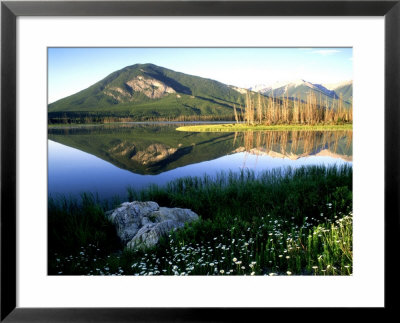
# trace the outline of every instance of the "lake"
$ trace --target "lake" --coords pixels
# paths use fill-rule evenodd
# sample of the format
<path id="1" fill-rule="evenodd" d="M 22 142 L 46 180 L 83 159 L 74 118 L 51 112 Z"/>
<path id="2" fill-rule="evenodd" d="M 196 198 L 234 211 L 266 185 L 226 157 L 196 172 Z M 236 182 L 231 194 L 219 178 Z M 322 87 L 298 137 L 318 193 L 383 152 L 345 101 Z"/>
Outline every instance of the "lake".
<path id="1" fill-rule="evenodd" d="M 164 185 L 168 182 L 179 177 L 208 175 L 213 176 L 222 171 L 238 171 L 248 168 L 256 173 L 282 167 L 299 167 L 305 165 L 335 165 L 352 164 L 352 131 L 270 131 L 231 133 L 204 133 L 182 132 L 174 130 L 183 123 L 119 123 L 114 124 L 48 128 L 48 194 L 53 197 L 64 196 L 78 196 L 83 192 L 97 193 L 100 198 L 109 199 L 118 195 L 123 202 L 127 197 L 127 188 L 141 189 L 153 184 Z"/>

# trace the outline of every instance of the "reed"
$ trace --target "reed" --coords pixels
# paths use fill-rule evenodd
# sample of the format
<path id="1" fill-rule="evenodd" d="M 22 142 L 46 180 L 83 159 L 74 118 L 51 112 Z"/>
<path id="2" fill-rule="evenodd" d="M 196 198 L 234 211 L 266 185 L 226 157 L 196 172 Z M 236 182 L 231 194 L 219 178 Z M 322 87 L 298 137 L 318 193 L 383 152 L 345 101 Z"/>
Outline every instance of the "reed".
<path id="1" fill-rule="evenodd" d="M 248 125 L 276 125 L 283 124 L 287 125 L 291 124 L 296 125 L 317 125 L 322 123 L 330 125 L 348 123 L 352 123 L 352 103 L 345 105 L 342 94 L 337 98 L 333 98 L 331 104 L 326 100 L 322 100 L 321 94 L 318 99 L 314 92 L 309 92 L 304 101 L 297 97 L 289 97 L 287 90 L 280 100 L 275 99 L 272 93 L 271 97 L 267 97 L 247 91 L 246 94 L 246 103 L 244 110 L 242 121 Z"/>
<path id="2" fill-rule="evenodd" d="M 214 177 L 186 177 L 171 182 L 164 187 L 155 186 L 139 191 L 130 190 L 130 200 L 153 200 L 164 206 L 190 208 L 201 216 L 200 220 L 168 235 L 154 248 L 142 251 L 125 250 L 121 252 L 116 244 L 111 243 L 117 235 L 111 230 L 104 230 L 110 226 L 104 217 L 104 211 L 112 206 L 95 200 L 76 202 L 62 200 L 49 202 L 49 274 L 128 275 L 318 275 L 352 275 L 352 168 L 348 166 L 338 167 L 308 167 L 279 169 L 258 174 L 247 170 L 237 173 L 223 172 Z M 89 219 L 86 236 L 91 239 L 77 239 L 76 229 Z M 70 223 L 66 228 L 64 223 Z"/>

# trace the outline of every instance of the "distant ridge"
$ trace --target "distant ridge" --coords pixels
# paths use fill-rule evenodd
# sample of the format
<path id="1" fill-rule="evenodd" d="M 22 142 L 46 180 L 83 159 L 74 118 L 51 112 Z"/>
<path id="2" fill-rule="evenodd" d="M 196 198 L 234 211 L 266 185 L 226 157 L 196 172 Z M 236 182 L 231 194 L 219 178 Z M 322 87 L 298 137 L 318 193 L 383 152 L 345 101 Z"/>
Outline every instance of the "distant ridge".
<path id="1" fill-rule="evenodd" d="M 321 97 L 323 101 L 327 100 L 330 101 L 338 98 L 342 95 L 344 101 L 349 104 L 352 102 L 352 86 L 353 82 L 351 80 L 333 84 L 315 84 L 302 79 L 285 82 L 278 82 L 271 85 L 257 85 L 249 88 L 249 90 L 255 91 L 267 96 L 273 96 L 277 98 L 282 98 L 287 96 L 291 98 L 298 98 L 304 100 L 306 99 L 308 93 L 313 92 L 317 97 Z"/>

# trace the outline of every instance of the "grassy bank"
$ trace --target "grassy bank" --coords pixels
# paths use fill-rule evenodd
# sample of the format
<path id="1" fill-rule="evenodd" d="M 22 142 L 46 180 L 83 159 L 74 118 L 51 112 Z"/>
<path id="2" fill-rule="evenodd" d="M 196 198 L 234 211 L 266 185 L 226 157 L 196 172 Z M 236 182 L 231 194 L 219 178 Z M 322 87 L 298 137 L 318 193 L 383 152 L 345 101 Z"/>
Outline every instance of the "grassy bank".
<path id="1" fill-rule="evenodd" d="M 216 178 L 204 177 L 190 177 L 176 180 L 163 187 L 154 187 L 138 192 L 129 189 L 129 200 L 154 200 L 161 206 L 190 208 L 201 216 L 201 220 L 165 237 L 156 248 L 144 251 L 122 250 L 113 227 L 104 216 L 104 212 L 114 206 L 98 201 L 92 196 L 84 195 L 82 201 L 62 200 L 49 200 L 49 274 L 162 275 L 299 275 L 307 274 L 328 275 L 336 274 L 345 275 L 352 274 L 352 167 L 305 167 L 293 170 L 266 172 L 258 176 L 251 172 L 244 171 L 238 174 L 222 173 Z"/>
<path id="2" fill-rule="evenodd" d="M 318 125 L 295 125 L 297 124 L 289 125 L 264 125 L 256 124 L 258 125 L 238 124 L 222 124 L 206 125 L 184 126 L 175 129 L 179 131 L 198 132 L 229 132 L 252 131 L 296 131 L 300 130 L 309 131 L 324 131 L 347 130 L 352 130 L 352 124 L 334 125 L 326 125 L 322 124 Z"/>

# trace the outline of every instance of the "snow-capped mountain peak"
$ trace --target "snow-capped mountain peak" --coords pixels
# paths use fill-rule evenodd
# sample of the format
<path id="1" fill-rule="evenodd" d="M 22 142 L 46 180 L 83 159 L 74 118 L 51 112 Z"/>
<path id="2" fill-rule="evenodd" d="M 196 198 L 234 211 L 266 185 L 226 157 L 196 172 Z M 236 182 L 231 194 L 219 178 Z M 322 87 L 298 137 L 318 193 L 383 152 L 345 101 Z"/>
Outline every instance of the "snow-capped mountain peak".
<path id="1" fill-rule="evenodd" d="M 299 79 L 295 80 L 291 82 L 290 81 L 288 85 L 293 85 L 291 86 L 297 87 L 303 85 L 312 85 L 312 84 L 302 79 Z"/>
<path id="2" fill-rule="evenodd" d="M 287 96 L 291 97 L 299 97 L 306 98 L 309 93 L 312 92 L 319 96 L 324 96 L 328 98 L 335 99 L 339 97 L 339 94 L 343 93 L 347 101 L 352 95 L 352 81 L 348 81 L 327 85 L 319 84 L 310 82 L 303 79 L 296 79 L 296 80 L 276 82 L 270 85 L 262 84 L 253 87 L 249 89 L 267 96 L 272 95 L 275 97 L 283 97 Z M 342 88 L 347 86 L 347 84 L 350 88 L 343 91 L 342 92 Z M 340 88 L 340 93 L 336 91 Z"/>
<path id="3" fill-rule="evenodd" d="M 306 81 L 303 79 L 296 79 L 298 80 L 286 81 L 278 81 L 274 83 L 269 85 L 265 84 L 260 84 L 249 88 L 249 90 L 257 92 L 264 93 L 273 90 L 279 89 L 284 87 L 288 88 L 289 87 L 297 87 L 303 85 L 313 88 L 316 86 L 310 82 Z"/>
<path id="4" fill-rule="evenodd" d="M 258 84 L 249 88 L 250 91 L 259 92 L 263 92 L 267 90 L 270 90 L 271 88 L 271 86 L 264 84 Z"/>
<path id="5" fill-rule="evenodd" d="M 349 81 L 337 82 L 339 83 L 324 84 L 322 85 L 326 88 L 333 91 L 334 90 L 341 87 L 349 85 L 350 85 L 354 82 L 351 80 L 347 80 Z"/>

